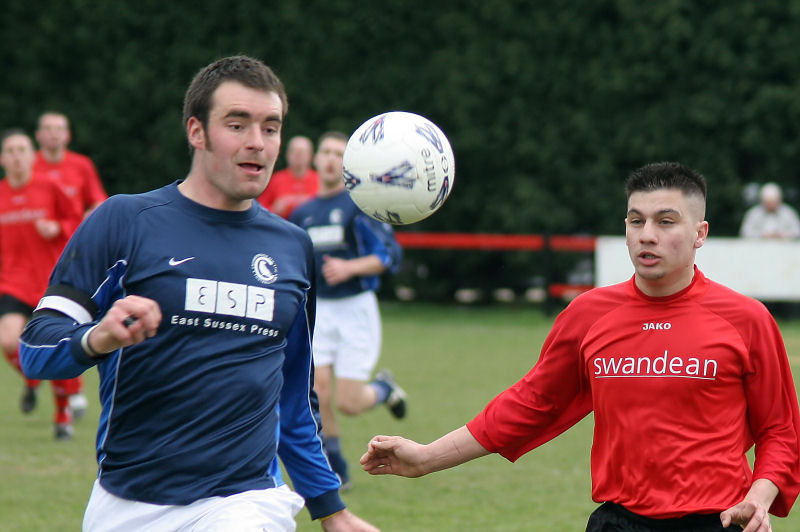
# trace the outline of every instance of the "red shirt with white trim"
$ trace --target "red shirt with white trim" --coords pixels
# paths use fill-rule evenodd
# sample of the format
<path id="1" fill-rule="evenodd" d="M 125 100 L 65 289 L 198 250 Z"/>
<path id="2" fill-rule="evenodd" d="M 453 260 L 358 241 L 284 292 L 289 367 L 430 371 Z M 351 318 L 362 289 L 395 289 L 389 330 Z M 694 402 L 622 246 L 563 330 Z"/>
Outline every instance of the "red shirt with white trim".
<path id="1" fill-rule="evenodd" d="M 595 423 L 591 462 L 592 496 L 596 502 L 610 501 L 649 518 L 672 518 L 694 513 L 717 513 L 742 501 L 754 478 L 767 478 L 781 490 L 769 511 L 780 517 L 786 516 L 800 490 L 800 415 L 788 358 L 777 324 L 761 303 L 709 280 L 696 268 L 692 284 L 681 292 L 665 298 L 650 298 L 637 289 L 633 281 L 592 290 L 576 298 L 558 317 L 543 346 L 539 361 L 525 377 L 493 400 L 467 427 L 486 449 L 513 460 L 553 438 L 593 411 Z M 754 473 L 750 467 L 745 453 L 755 444 Z"/>
<path id="2" fill-rule="evenodd" d="M 47 288 L 49 276 L 69 237 L 81 222 L 82 213 L 77 211 L 73 203 L 55 182 L 35 173 L 28 183 L 19 188 L 12 188 L 6 179 L 0 180 L 0 294 L 8 294 L 34 308 Z M 53 239 L 44 239 L 34 225 L 37 219 L 57 220 L 60 224 L 61 232 Z"/>
<path id="3" fill-rule="evenodd" d="M 40 149 L 36 154 L 33 171 L 37 174 L 41 174 L 55 181 L 73 202 L 78 210 L 83 213 L 95 205 L 107 199 L 107 195 L 104 189 L 95 166 L 89 157 L 70 151 L 66 150 L 61 161 L 54 163 L 45 159 Z"/>

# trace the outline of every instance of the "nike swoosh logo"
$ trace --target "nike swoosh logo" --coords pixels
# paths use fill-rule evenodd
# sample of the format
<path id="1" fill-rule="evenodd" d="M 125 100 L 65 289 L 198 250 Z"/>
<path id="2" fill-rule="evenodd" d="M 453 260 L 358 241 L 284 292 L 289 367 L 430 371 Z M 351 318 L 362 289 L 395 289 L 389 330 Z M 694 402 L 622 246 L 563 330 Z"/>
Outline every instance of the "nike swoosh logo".
<path id="1" fill-rule="evenodd" d="M 178 260 L 175 259 L 175 257 L 171 257 L 168 262 L 170 266 L 177 266 L 186 262 L 194 259 L 196 257 L 189 257 L 184 259 Z"/>

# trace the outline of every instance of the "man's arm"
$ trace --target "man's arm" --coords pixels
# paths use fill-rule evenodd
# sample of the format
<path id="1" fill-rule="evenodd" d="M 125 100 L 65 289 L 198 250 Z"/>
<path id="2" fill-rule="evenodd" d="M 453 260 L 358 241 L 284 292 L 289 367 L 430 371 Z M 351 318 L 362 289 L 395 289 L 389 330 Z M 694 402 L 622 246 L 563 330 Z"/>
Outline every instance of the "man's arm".
<path id="1" fill-rule="evenodd" d="M 375 436 L 369 443 L 367 452 L 359 459 L 365 471 L 373 475 L 392 474 L 412 478 L 453 467 L 477 458 L 490 454 L 469 431 L 465 425 L 428 444 L 426 446 L 398 436 Z"/>

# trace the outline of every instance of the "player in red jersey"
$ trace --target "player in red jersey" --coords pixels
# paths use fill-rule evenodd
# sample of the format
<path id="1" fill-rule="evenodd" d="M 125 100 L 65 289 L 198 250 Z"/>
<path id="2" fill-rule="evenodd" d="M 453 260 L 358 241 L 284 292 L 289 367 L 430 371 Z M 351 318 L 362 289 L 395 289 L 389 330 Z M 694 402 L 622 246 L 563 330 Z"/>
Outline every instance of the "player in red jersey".
<path id="1" fill-rule="evenodd" d="M 286 154 L 288 167 L 273 174 L 266 189 L 258 199 L 259 203 L 275 214 L 287 219 L 296 207 L 312 198 L 316 195 L 319 185 L 317 172 L 311 168 L 311 164 L 313 153 L 313 144 L 309 138 L 302 136 L 295 136 L 289 142 Z"/>
<path id="2" fill-rule="evenodd" d="M 22 130 L 9 130 L 3 135 L 0 162 L 5 171 L 5 177 L 0 183 L 0 345 L 7 360 L 21 372 L 18 355 L 19 338 L 27 321 L 47 287 L 50 273 L 69 237 L 79 224 L 82 216 L 54 181 L 32 173 L 34 150 L 32 140 Z M 74 391 L 74 379 L 52 381 L 56 410 L 54 418 L 56 437 L 60 439 L 70 439 L 72 432 L 69 397 Z M 35 404 L 37 381 L 27 379 L 21 405 L 23 412 L 29 412 Z"/>
<path id="3" fill-rule="evenodd" d="M 40 173 L 56 181 L 80 211 L 87 214 L 108 198 L 92 160 L 84 155 L 71 151 L 67 147 L 71 139 L 68 119 L 65 115 L 55 112 L 46 112 L 39 117 L 35 138 L 40 148 L 36 153 L 34 173 Z"/>
<path id="4" fill-rule="evenodd" d="M 591 463 L 593 500 L 603 503 L 590 517 L 586 532 L 615 530 L 630 531 L 739 530 L 739 524 L 748 532 L 771 530 L 769 514 L 786 517 L 800 490 L 800 412 L 786 352 L 777 324 L 762 304 L 707 279 L 694 265 L 695 251 L 704 244 L 709 230 L 705 217 L 706 185 L 703 176 L 677 163 L 656 163 L 633 171 L 627 182 L 626 240 L 635 272 L 630 281 L 613 286 L 596 288 L 576 298 L 557 318 L 534 368 L 517 383 L 499 395 L 472 421 L 430 444 L 422 445 L 400 437 L 375 436 L 361 462 L 369 473 L 414 477 L 441 470 L 496 451 L 512 461 L 565 431 L 593 411 L 595 424 Z M 755 462 L 752 471 L 745 453 L 755 444 Z"/>
<path id="5" fill-rule="evenodd" d="M 40 148 L 36 153 L 34 165 L 34 173 L 43 175 L 55 181 L 72 201 L 78 211 L 87 215 L 108 197 L 107 196 L 95 166 L 89 157 L 69 150 L 68 146 L 71 140 L 71 133 L 67 117 L 60 112 L 47 111 L 39 117 L 35 137 Z M 70 405 L 76 417 L 80 417 L 85 413 L 88 403 L 82 389 L 82 376 L 65 383 L 70 396 Z M 30 395 L 28 400 L 35 401 L 35 395 Z"/>

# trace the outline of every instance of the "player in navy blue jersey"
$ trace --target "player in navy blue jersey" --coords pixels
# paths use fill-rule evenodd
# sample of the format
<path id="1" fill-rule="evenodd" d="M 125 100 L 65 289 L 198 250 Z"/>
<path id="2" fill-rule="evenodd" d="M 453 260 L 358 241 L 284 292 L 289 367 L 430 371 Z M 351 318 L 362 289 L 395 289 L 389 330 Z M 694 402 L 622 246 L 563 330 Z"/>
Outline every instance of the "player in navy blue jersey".
<path id="1" fill-rule="evenodd" d="M 338 426 L 333 404 L 345 415 L 357 415 L 381 403 L 386 404 L 394 417 L 401 418 L 406 415 L 406 395 L 387 370 L 380 371 L 369 381 L 379 357 L 381 342 L 381 324 L 376 294 L 382 273 L 398 269 L 402 254 L 389 225 L 375 221 L 361 212 L 346 192 L 343 177 L 343 156 L 348 137 L 341 132 L 328 132 L 320 138 L 314 163 L 319 175 L 320 185 L 317 197 L 297 208 L 289 219 L 308 231 L 314 246 L 317 281 L 317 326 L 314 340 L 315 388 L 319 396 L 322 427 L 326 452 L 333 468 L 341 478 L 343 490 L 350 487 L 347 463 L 341 451 Z"/>
<path id="2" fill-rule="evenodd" d="M 84 517 L 84 530 L 296 530 L 295 514 L 305 505 L 314 519 L 321 518 L 323 530 L 377 530 L 347 510 L 338 494 L 340 483 L 327 462 L 319 433 L 311 348 L 315 309 L 315 288 L 312 244 L 306 233 L 252 201 L 264 190 L 277 157 L 287 102 L 282 83 L 266 65 L 252 58 L 237 56 L 221 59 L 202 69 L 190 84 L 184 104 L 184 123 L 193 160 L 187 178 L 144 194 L 114 196 L 95 210 L 83 223 L 68 244 L 52 274 L 50 285 L 22 336 L 21 363 L 28 377 L 51 379 L 73 377 L 96 365 L 99 372 L 102 409 L 97 438 L 98 475 Z M 282 460 L 296 490 L 292 492 L 282 480 L 278 460 Z"/>

